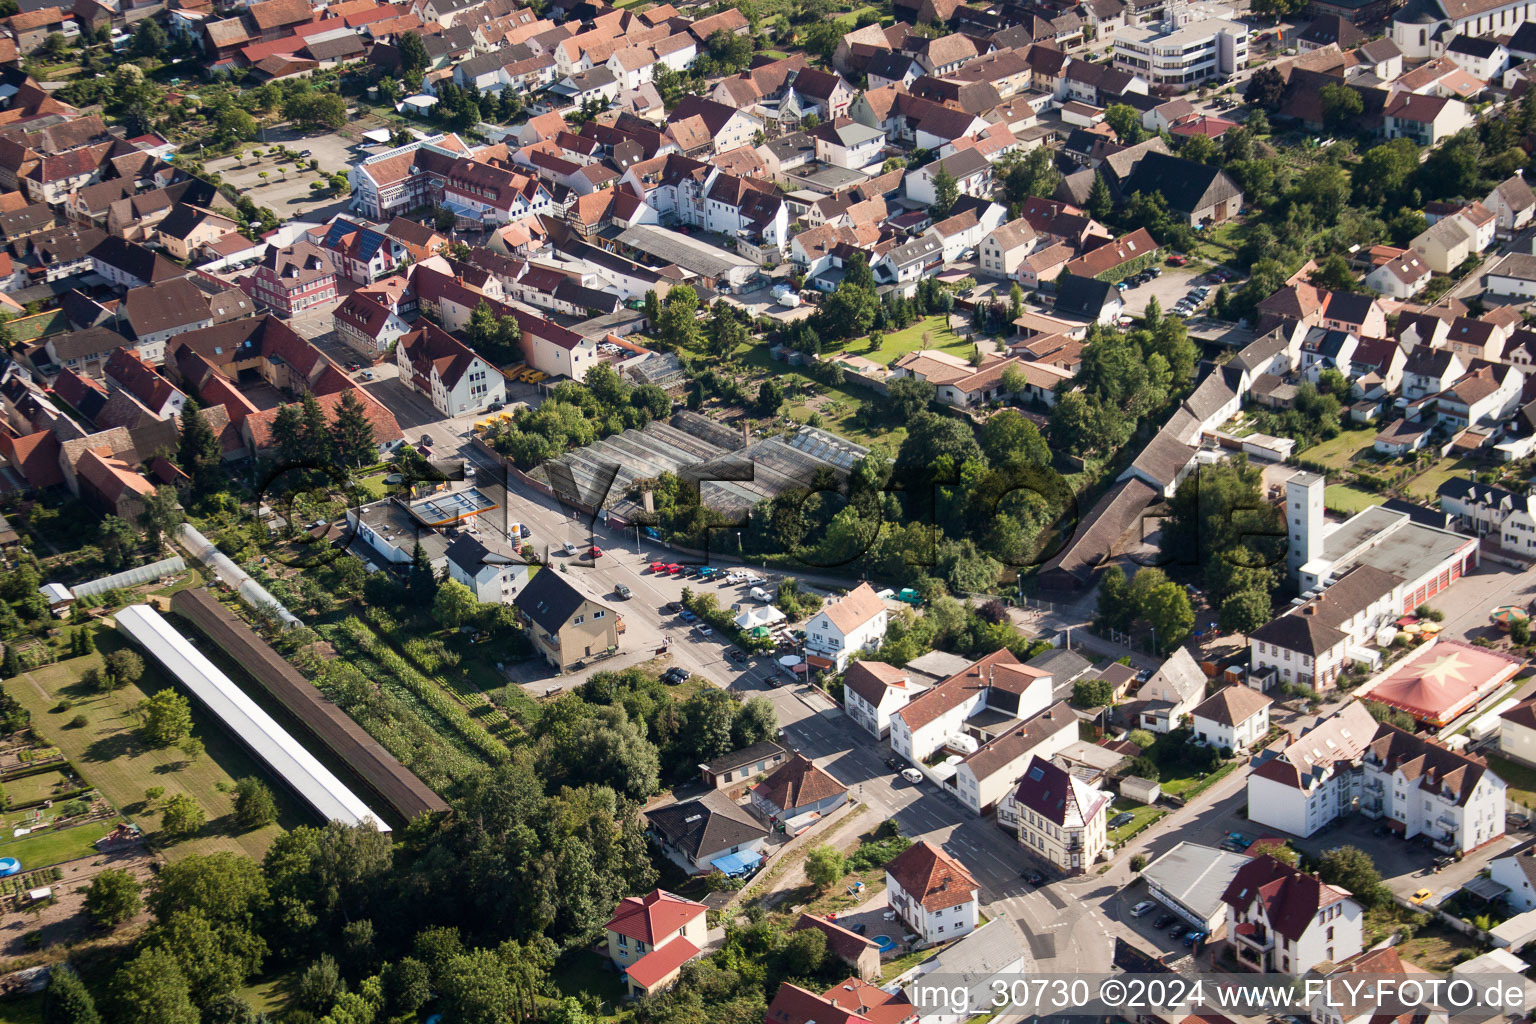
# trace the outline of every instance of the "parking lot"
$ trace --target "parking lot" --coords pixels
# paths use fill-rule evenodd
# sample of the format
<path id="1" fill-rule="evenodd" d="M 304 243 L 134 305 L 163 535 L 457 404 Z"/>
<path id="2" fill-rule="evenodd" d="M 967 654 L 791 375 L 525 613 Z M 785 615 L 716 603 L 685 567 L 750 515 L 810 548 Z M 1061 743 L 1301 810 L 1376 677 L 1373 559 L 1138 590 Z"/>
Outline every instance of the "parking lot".
<path id="1" fill-rule="evenodd" d="M 1199 287 L 1208 287 L 1208 293 L 1202 304 L 1202 311 L 1208 312 L 1219 283 L 1210 279 L 1208 272 L 1204 271 L 1194 273 L 1184 268 L 1162 265 L 1162 274 L 1150 282 L 1129 288 L 1122 293 L 1126 313 L 1135 316 L 1143 314 L 1149 301 L 1155 297 L 1164 313 L 1172 312 L 1179 302 L 1193 289 Z M 1237 282 L 1233 281 L 1228 287 L 1235 287 Z"/>

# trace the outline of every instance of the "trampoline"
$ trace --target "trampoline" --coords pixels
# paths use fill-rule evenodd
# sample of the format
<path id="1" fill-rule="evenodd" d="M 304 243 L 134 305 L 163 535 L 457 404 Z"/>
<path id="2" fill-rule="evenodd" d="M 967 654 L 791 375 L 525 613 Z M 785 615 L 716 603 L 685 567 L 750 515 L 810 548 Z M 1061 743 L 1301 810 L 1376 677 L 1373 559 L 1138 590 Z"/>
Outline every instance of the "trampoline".
<path id="1" fill-rule="evenodd" d="M 495 503 L 477 489 L 469 488 L 463 490 L 444 492 L 428 496 L 411 503 L 408 508 L 412 515 L 425 525 L 434 527 L 455 523 L 498 507 Z"/>

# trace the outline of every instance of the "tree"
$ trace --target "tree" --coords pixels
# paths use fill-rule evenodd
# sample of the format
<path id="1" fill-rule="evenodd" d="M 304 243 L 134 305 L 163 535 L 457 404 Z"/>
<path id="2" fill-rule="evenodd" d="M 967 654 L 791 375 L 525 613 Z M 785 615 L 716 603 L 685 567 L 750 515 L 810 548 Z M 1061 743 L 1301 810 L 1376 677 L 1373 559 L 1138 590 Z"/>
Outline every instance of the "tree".
<path id="1" fill-rule="evenodd" d="M 282 110 L 284 116 L 302 126 L 331 130 L 339 129 L 346 124 L 346 101 L 338 92 L 294 91 L 284 103 Z"/>
<path id="2" fill-rule="evenodd" d="M 934 199 L 929 208 L 930 217 L 936 221 L 943 219 L 958 201 L 959 194 L 957 181 L 941 162 L 932 177 L 932 185 L 934 193 Z"/>
<path id="3" fill-rule="evenodd" d="M 847 863 L 845 855 L 830 845 L 823 844 L 812 848 L 806 853 L 805 870 L 807 878 L 821 890 L 827 889 L 838 882 L 847 872 Z"/>
<path id="4" fill-rule="evenodd" d="M 346 990 L 346 986 L 335 958 L 326 952 L 313 962 L 300 976 L 295 987 L 294 1000 L 299 1007 L 317 1015 L 327 1014 Z"/>
<path id="5" fill-rule="evenodd" d="M 170 531 L 183 521 L 184 517 L 174 488 L 163 484 L 141 498 L 142 509 L 139 522 L 152 546 L 157 550 L 162 546 L 164 534 Z"/>
<path id="6" fill-rule="evenodd" d="M 173 744 L 191 729 L 190 705 L 187 699 L 172 689 L 165 688 L 139 702 L 137 711 L 145 738 L 152 746 L 167 747 Z"/>
<path id="7" fill-rule="evenodd" d="M 518 1001 L 518 993 L 511 980 L 506 966 L 492 950 L 479 949 L 457 956 L 449 961 L 437 986 L 443 1001 L 444 1018 L 460 1024 L 502 1024 L 513 1017 Z"/>
<path id="8" fill-rule="evenodd" d="M 407 579 L 407 590 L 418 607 L 431 607 L 435 599 L 438 585 L 435 572 L 432 567 L 431 561 L 419 541 L 414 545 L 411 565 Z"/>
<path id="9" fill-rule="evenodd" d="M 415 71 L 424 71 L 430 63 L 430 56 L 419 34 L 414 31 L 408 31 L 397 41 L 402 75 Z"/>
<path id="10" fill-rule="evenodd" d="M 1126 145 L 1136 144 L 1144 138 L 1146 133 L 1141 123 L 1141 115 L 1136 109 L 1126 104 L 1115 103 L 1108 106 L 1104 112 L 1104 120 L 1116 133 L 1119 142 Z"/>
<path id="11" fill-rule="evenodd" d="M 453 579 L 445 579 L 439 584 L 432 606 L 434 616 L 446 629 L 454 630 L 474 616 L 479 606 L 479 602 L 472 591 L 465 585 Z"/>
<path id="12" fill-rule="evenodd" d="M 736 316 L 734 310 L 722 300 L 717 302 L 714 307 L 708 329 L 708 352 L 718 358 L 728 358 L 734 354 L 738 348 L 750 342 L 750 335 L 747 329 Z"/>
<path id="13" fill-rule="evenodd" d="M 999 165 L 1003 172 L 1004 196 L 1010 205 L 1019 205 L 1032 197 L 1047 198 L 1054 194 L 1061 180 L 1061 175 L 1055 166 L 1054 151 L 1048 147 L 1038 147 L 1021 156 L 1016 152 L 1006 155 Z"/>
<path id="14" fill-rule="evenodd" d="M 841 339 L 858 337 L 868 332 L 880 309 L 879 299 L 872 290 L 853 285 L 844 279 L 834 292 L 823 300 L 822 307 L 817 317 L 818 329 L 823 336 Z"/>
<path id="15" fill-rule="evenodd" d="M 1269 856 L 1285 864 L 1294 867 L 1299 863 L 1299 854 L 1284 840 L 1274 837 L 1257 840 L 1247 849 L 1247 854 L 1250 858 L 1262 856 Z"/>
<path id="16" fill-rule="evenodd" d="M 247 777 L 238 782 L 235 789 L 235 804 L 234 811 L 237 822 L 246 829 L 256 829 L 272 823 L 277 817 L 277 807 L 272 791 L 264 782 L 254 777 Z"/>
<path id="17" fill-rule="evenodd" d="M 163 54 L 169 43 L 168 35 L 154 19 L 145 19 L 140 21 L 133 34 L 129 49 L 131 56 L 135 58 L 158 58 Z"/>
<path id="18" fill-rule="evenodd" d="M 416 1013 L 431 995 L 429 972 L 424 964 L 412 957 L 404 957 L 385 966 L 381 974 L 384 992 L 393 1017 L 404 1017 Z"/>
<path id="19" fill-rule="evenodd" d="M 178 450 L 179 467 L 190 476 L 193 495 L 200 497 L 222 489 L 225 478 L 222 468 L 222 451 L 218 440 L 195 400 L 189 398 L 183 408 L 180 418 L 181 433 Z"/>
<path id="20" fill-rule="evenodd" d="M 48 983 L 43 995 L 42 1024 L 100 1024 L 100 1017 L 92 996 L 73 968 L 67 962 L 54 965 L 50 972 Z"/>
<path id="21" fill-rule="evenodd" d="M 1048 465 L 1051 460 L 1050 449 L 1036 426 L 1019 412 L 1005 408 L 989 417 L 980 429 L 979 441 L 982 452 L 993 467 L 1032 465 Z"/>
<path id="22" fill-rule="evenodd" d="M 130 919 L 138 913 L 142 905 L 139 882 L 126 870 L 108 868 L 102 871 L 93 879 L 84 899 L 84 908 L 88 916 L 100 927 L 110 928 Z"/>
<path id="23" fill-rule="evenodd" d="M 733 743 L 737 749 L 743 749 L 774 738 L 778 732 L 777 714 L 773 703 L 765 697 L 756 697 L 744 703 L 736 714 L 732 726 Z"/>
<path id="24" fill-rule="evenodd" d="M 175 837 L 185 837 L 194 833 L 206 823 L 206 813 L 192 796 L 185 794 L 175 794 L 168 799 L 162 811 L 162 829 L 168 835 Z"/>
<path id="25" fill-rule="evenodd" d="M 373 429 L 362 401 L 351 388 L 344 393 L 337 407 L 332 430 L 333 445 L 339 459 L 343 464 L 356 467 L 376 461 L 378 451 L 375 441 Z"/>
<path id="26" fill-rule="evenodd" d="M 1095 173 L 1088 200 L 1087 208 L 1092 217 L 1097 220 L 1104 220 L 1108 219 L 1113 210 L 1113 197 L 1106 180 L 1101 174 Z"/>
<path id="27" fill-rule="evenodd" d="M 1348 291 L 1355 286 L 1355 276 L 1344 257 L 1336 252 L 1324 258 L 1322 262 L 1311 274 L 1309 278 L 1312 284 L 1333 291 Z"/>
<path id="28" fill-rule="evenodd" d="M 137 683 L 142 676 L 145 667 L 142 658 L 133 650 L 126 648 L 120 648 L 109 653 L 104 660 L 104 668 L 112 689 Z"/>
<path id="29" fill-rule="evenodd" d="M 701 330 L 697 318 L 699 303 L 696 291 L 688 285 L 679 285 L 669 290 L 656 323 L 657 334 L 664 343 L 679 348 L 698 348 L 701 336 Z"/>
<path id="30" fill-rule="evenodd" d="M 113 976 L 111 987 L 117 1009 L 116 1020 L 129 1024 L 199 1024 L 199 1015 L 191 1000 L 188 981 L 175 956 L 163 948 L 146 948 Z"/>
<path id="31" fill-rule="evenodd" d="M 1279 71 L 1269 65 L 1258 69 L 1249 78 L 1245 98 L 1250 105 L 1269 112 L 1277 110 L 1282 100 L 1286 86 L 1285 80 Z"/>
<path id="32" fill-rule="evenodd" d="M 1189 636 L 1194 624 L 1195 616 L 1187 594 L 1183 587 L 1171 581 L 1159 586 L 1148 595 L 1145 607 L 1145 616 L 1163 648 L 1168 650 L 1182 643 Z"/>
<path id="33" fill-rule="evenodd" d="M 1217 623 L 1222 630 L 1243 634 L 1251 633 L 1270 620 L 1271 604 L 1267 591 L 1243 590 L 1230 595 L 1221 602 Z"/>
<path id="34" fill-rule="evenodd" d="M 1381 875 L 1369 854 L 1355 846 L 1345 845 L 1325 851 L 1318 861 L 1318 874 L 1323 882 L 1345 888 L 1367 907 L 1385 906 L 1392 898 L 1390 889 L 1383 883 Z"/>
<path id="35" fill-rule="evenodd" d="M 1347 85 L 1337 84 L 1325 84 L 1319 92 L 1325 126 L 1332 130 L 1342 128 L 1363 112 L 1363 99 L 1357 91 Z"/>
<path id="36" fill-rule="evenodd" d="M 1074 682 L 1071 701 L 1074 705 L 1083 708 L 1092 708 L 1101 707 L 1111 704 L 1114 698 L 1113 685 L 1104 679 L 1091 679 Z"/>

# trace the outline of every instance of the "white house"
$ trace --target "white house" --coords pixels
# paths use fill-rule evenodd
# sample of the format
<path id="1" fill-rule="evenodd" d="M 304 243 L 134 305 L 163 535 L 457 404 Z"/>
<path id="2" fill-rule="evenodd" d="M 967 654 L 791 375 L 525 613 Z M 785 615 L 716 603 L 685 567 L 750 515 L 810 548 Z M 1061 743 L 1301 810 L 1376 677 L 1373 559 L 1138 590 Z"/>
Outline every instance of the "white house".
<path id="1" fill-rule="evenodd" d="M 1143 704 L 1139 711 L 1141 727 L 1160 733 L 1166 733 L 1178 728 L 1182 721 L 1204 698 L 1206 676 L 1187 648 L 1179 647 L 1137 693 L 1136 699 Z"/>
<path id="2" fill-rule="evenodd" d="M 1500 717 L 1499 745 L 1501 754 L 1511 759 L 1536 767 L 1536 700 L 1527 700 L 1503 712 Z"/>
<path id="3" fill-rule="evenodd" d="M 1005 648 L 990 655 L 946 679 L 890 716 L 889 736 L 892 749 L 915 763 L 925 761 L 935 752 L 945 747 L 973 753 L 984 740 L 1000 734 L 1013 725 L 1012 719 L 1027 719 L 1045 710 L 1052 702 L 1052 675 L 1021 663 Z M 982 722 L 971 720 L 985 711 Z"/>
<path id="4" fill-rule="evenodd" d="M 945 941 L 970 933 L 977 925 L 979 910 L 979 886 L 966 869 L 941 849 L 925 840 L 909 847 L 885 866 L 889 905 L 918 937 L 917 944 L 922 945 Z"/>
<path id="5" fill-rule="evenodd" d="M 1227 934 L 1239 964 L 1254 971 L 1285 973 L 1297 978 L 1323 961 L 1336 963 L 1360 952 L 1363 946 L 1363 907 L 1347 891 L 1325 883 L 1315 877 L 1266 855 L 1254 858 L 1237 871 L 1222 897 L 1228 908 Z"/>
<path id="6" fill-rule="evenodd" d="M 400 338 L 396 347 L 396 358 L 401 380 L 420 393 L 430 398 L 435 408 L 449 416 L 484 410 L 490 405 L 506 402 L 505 379 L 497 369 L 457 339 L 423 320 L 416 330 Z"/>
<path id="7" fill-rule="evenodd" d="M 1279 751 L 1265 751 L 1264 760 L 1250 774 L 1248 786 L 1249 818 L 1255 823 L 1305 837 L 1354 808 L 1370 819 L 1383 819 L 1395 833 L 1407 839 L 1424 834 L 1443 852 L 1466 852 L 1504 834 L 1505 783 L 1481 761 L 1454 752 L 1433 741 L 1373 720 L 1362 704 L 1352 702 Z"/>
<path id="8" fill-rule="evenodd" d="M 1402 580 L 1370 565 L 1360 565 L 1347 572 L 1311 601 L 1280 616 L 1249 634 L 1250 684 L 1260 689 L 1287 682 L 1309 686 L 1321 692 L 1332 688 L 1354 649 L 1358 652 L 1375 637 L 1376 632 L 1400 613 Z"/>
<path id="9" fill-rule="evenodd" d="M 806 646 L 808 664 L 815 668 L 840 672 L 846 668 L 851 657 L 862 651 L 878 647 L 885 636 L 889 615 L 884 603 L 868 583 L 862 583 L 846 595 L 830 601 L 806 623 Z"/>
<path id="10" fill-rule="evenodd" d="M 929 689 L 928 685 L 904 670 L 880 662 L 855 660 L 849 666 L 843 678 L 844 710 L 853 721 L 879 739 L 884 739 L 889 732 L 891 715 L 903 708 L 915 697 Z"/>
<path id="11" fill-rule="evenodd" d="M 1491 880 L 1507 887 L 1509 891 L 1504 898 L 1510 908 L 1518 912 L 1536 911 L 1536 890 L 1532 883 L 1536 876 L 1536 847 L 1529 848 L 1494 859 L 1489 864 Z"/>
<path id="12" fill-rule="evenodd" d="M 1220 690 L 1195 708 L 1191 716 L 1196 740 L 1207 745 L 1234 751 L 1245 750 L 1259 745 L 1269 732 L 1269 707 L 1272 702 L 1270 698 L 1246 686 L 1234 685 Z"/>
<path id="13" fill-rule="evenodd" d="M 1009 798 L 1012 804 L 1009 816 L 1015 821 L 1019 843 L 1063 872 L 1076 875 L 1086 870 L 1104 853 L 1107 842 L 1107 809 L 1112 800 L 1110 794 L 1088 785 L 1065 769 L 1045 759 L 1036 758 L 1028 763 L 1016 790 Z M 999 823 L 1005 821 L 1000 810 Z"/>
<path id="14" fill-rule="evenodd" d="M 1001 735 L 989 741 L 959 763 L 946 784 L 973 814 L 982 815 L 988 813 L 1008 796 L 1020 779 L 1031 760 L 1046 761 L 1078 740 L 1078 719 L 1069 704 L 1062 702 L 1017 724 Z"/>
<path id="15" fill-rule="evenodd" d="M 1509 234 L 1525 227 L 1536 213 L 1536 194 L 1525 180 L 1522 173 L 1518 172 L 1494 188 L 1483 201 L 1483 205 L 1494 213 L 1499 230 Z"/>
<path id="16" fill-rule="evenodd" d="M 1408 249 L 1370 272 L 1364 279 L 1364 284 L 1373 291 L 1379 294 L 1405 301 L 1412 298 L 1428 284 L 1433 275 L 1433 271 L 1421 255 L 1412 249 Z"/>
<path id="17" fill-rule="evenodd" d="M 448 576 L 471 589 L 478 601 L 485 603 L 510 603 L 531 577 L 531 567 L 509 548 L 493 541 L 487 542 L 466 531 L 449 543 L 446 553 Z"/>
<path id="18" fill-rule="evenodd" d="M 918 203 L 931 204 L 935 201 L 934 178 L 942 167 L 955 181 L 958 194 L 990 199 L 993 181 L 993 168 L 983 155 L 973 149 L 966 149 L 940 160 L 931 162 L 907 174 L 903 181 L 908 198 Z"/>

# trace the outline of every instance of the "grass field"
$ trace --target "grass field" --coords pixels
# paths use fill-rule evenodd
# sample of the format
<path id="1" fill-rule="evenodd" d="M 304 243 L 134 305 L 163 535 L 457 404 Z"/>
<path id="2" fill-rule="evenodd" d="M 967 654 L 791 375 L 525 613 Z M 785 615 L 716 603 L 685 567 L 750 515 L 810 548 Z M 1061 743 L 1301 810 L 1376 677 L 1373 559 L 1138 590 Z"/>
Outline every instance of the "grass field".
<path id="1" fill-rule="evenodd" d="M 1168 813 L 1167 809 L 1156 806 L 1143 805 L 1129 800 L 1117 799 L 1109 810 L 1110 818 L 1123 812 L 1133 814 L 1133 821 L 1107 832 L 1107 840 L 1112 845 L 1118 846 L 1125 838 L 1134 834 L 1148 823 L 1162 817 Z"/>
<path id="2" fill-rule="evenodd" d="M 1508 798 L 1527 807 L 1536 807 L 1536 770 L 1493 755 L 1486 755 L 1491 770 L 1506 782 Z"/>
<path id="3" fill-rule="evenodd" d="M 43 993 L 39 993 L 6 998 L 0 1001 L 0 1024 L 43 1024 Z"/>
<path id="4" fill-rule="evenodd" d="M 50 771 L 10 781 L 5 783 L 4 790 L 8 805 L 14 807 L 40 802 L 51 798 L 57 793 L 65 791 L 73 786 L 66 786 L 64 773 L 57 771 Z"/>
<path id="5" fill-rule="evenodd" d="M 1371 450 L 1377 432 L 1371 427 L 1342 431 L 1339 435 L 1305 450 L 1302 454 L 1307 460 L 1322 463 L 1334 469 L 1345 469 L 1363 451 L 1367 452 Z"/>
<path id="6" fill-rule="evenodd" d="M 1472 477 L 1482 466 L 1480 460 L 1465 458 L 1458 459 L 1440 458 L 1425 472 L 1407 482 L 1407 488 L 1413 495 L 1428 499 L 1436 498 L 1439 487 L 1453 477 Z"/>
<path id="7" fill-rule="evenodd" d="M 166 799 L 181 792 L 192 796 L 207 814 L 207 823 L 196 835 L 170 845 L 166 852 L 172 860 L 190 854 L 234 850 L 259 859 L 281 829 L 279 824 L 239 833 L 232 822 L 232 791 L 234 780 L 252 775 L 267 779 L 279 804 L 281 826 L 313 822 L 312 817 L 194 702 L 192 709 L 193 734 L 205 744 L 205 754 L 191 763 L 178 748 L 151 748 L 140 741 L 133 709 L 145 697 L 170 683 L 151 663 L 139 683 L 110 693 L 88 692 L 78 681 L 86 668 L 100 665 L 101 654 L 116 645 L 112 634 L 103 631 L 99 637 L 102 653 L 64 661 L 24 674 L 9 690 L 32 714 L 33 726 L 47 741 L 58 745 L 84 779 L 114 806 L 128 814 L 153 839 L 159 830 L 159 815 L 143 806 L 145 790 L 162 786 Z M 65 725 L 77 715 L 84 715 L 88 724 L 78 728 Z M 70 700 L 72 707 L 64 708 L 60 699 Z"/>
<path id="8" fill-rule="evenodd" d="M 1335 484 L 1325 487 L 1325 507 L 1330 510 L 1348 514 L 1352 514 L 1381 503 L 1385 500 L 1383 496 L 1345 484 Z"/>
<path id="9" fill-rule="evenodd" d="M 93 843 L 111 831 L 116 821 L 107 821 L 87 824 L 55 831 L 50 830 L 16 839 L 8 839 L 0 843 L 0 857 L 13 857 L 21 863 L 23 870 L 29 871 L 34 869 L 94 855 L 97 851 Z"/>
<path id="10" fill-rule="evenodd" d="M 883 335 L 881 347 L 873 352 L 867 351 L 867 342 L 861 339 L 850 342 L 846 347 L 849 352 L 885 365 L 905 354 L 925 347 L 946 352 L 964 359 L 969 359 L 974 351 L 974 341 L 949 330 L 946 314 L 926 316 L 901 330 Z M 924 342 L 924 334 L 929 336 L 929 342 Z"/>

